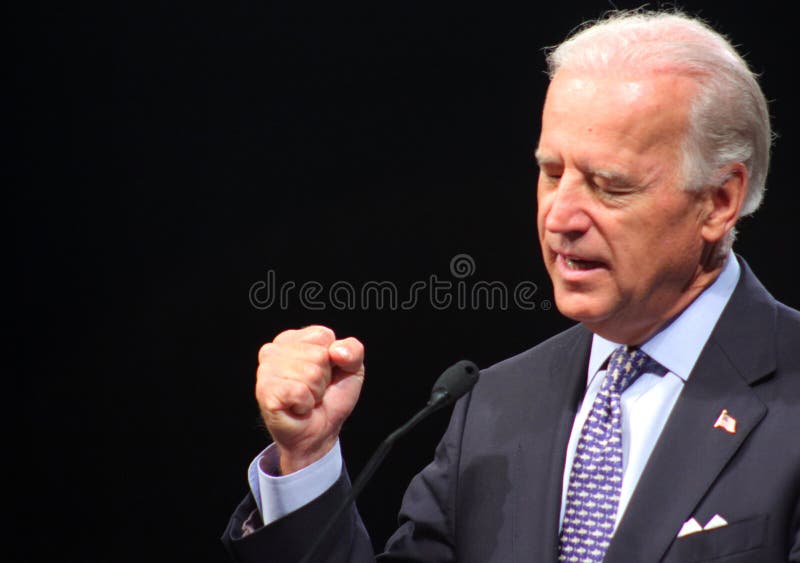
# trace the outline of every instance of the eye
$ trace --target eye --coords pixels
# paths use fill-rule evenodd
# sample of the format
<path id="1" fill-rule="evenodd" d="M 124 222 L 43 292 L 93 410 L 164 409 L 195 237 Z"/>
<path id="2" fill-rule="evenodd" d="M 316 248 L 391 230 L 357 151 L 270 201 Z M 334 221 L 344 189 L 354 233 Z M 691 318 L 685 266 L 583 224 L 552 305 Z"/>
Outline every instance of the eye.
<path id="1" fill-rule="evenodd" d="M 561 178 L 564 169 L 560 166 L 552 164 L 540 164 L 539 167 L 541 176 L 549 181 L 555 181 Z"/>
<path id="2" fill-rule="evenodd" d="M 609 178 L 603 175 L 593 175 L 588 178 L 588 182 L 594 191 L 598 192 L 606 196 L 623 196 L 632 193 L 634 190 L 630 183 L 623 181 L 625 180 L 614 178 Z"/>
<path id="3" fill-rule="evenodd" d="M 609 179 L 599 175 L 588 175 L 587 180 L 592 189 L 596 191 L 607 192 L 611 190 L 612 183 Z"/>

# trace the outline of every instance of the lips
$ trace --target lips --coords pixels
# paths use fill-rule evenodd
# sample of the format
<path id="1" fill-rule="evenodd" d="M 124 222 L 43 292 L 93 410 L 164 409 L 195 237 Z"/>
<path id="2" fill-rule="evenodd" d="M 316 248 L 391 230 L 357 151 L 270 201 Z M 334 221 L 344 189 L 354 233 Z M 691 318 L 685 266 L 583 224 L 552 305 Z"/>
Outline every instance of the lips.
<path id="1" fill-rule="evenodd" d="M 571 270 L 587 270 L 602 267 L 603 263 L 598 261 L 582 259 L 575 257 L 561 255 L 567 268 Z"/>
<path id="2" fill-rule="evenodd" d="M 573 253 L 563 253 L 555 251 L 555 261 L 562 276 L 566 279 L 573 279 L 577 280 L 598 270 L 607 268 L 606 262 L 596 260 L 584 255 L 580 255 Z"/>

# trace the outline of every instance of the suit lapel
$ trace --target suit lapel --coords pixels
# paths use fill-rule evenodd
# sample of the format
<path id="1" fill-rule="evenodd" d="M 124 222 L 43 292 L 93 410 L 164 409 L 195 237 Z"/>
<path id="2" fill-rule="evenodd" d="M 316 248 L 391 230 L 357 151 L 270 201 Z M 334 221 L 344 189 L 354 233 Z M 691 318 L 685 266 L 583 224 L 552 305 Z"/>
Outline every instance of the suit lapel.
<path id="1" fill-rule="evenodd" d="M 721 472 L 768 411 L 750 386 L 775 369 L 774 332 L 775 304 L 744 263 L 739 284 L 684 388 L 647 464 L 606 555 L 605 563 L 627 563 L 631 561 L 657 561 L 662 558 L 685 521 L 692 516 L 696 507 Z M 713 425 L 724 408 L 737 420 L 736 432 L 732 434 Z"/>
<path id="2" fill-rule="evenodd" d="M 727 366 L 719 349 L 715 347 L 706 352 L 687 383 L 648 462 L 609 549 L 605 562 L 659 561 L 684 523 L 692 515 L 696 506 L 722 470 L 766 413 L 766 408 L 742 379 Z M 724 408 L 737 420 L 736 434 L 731 434 L 713 425 Z"/>
<path id="3" fill-rule="evenodd" d="M 586 387 L 586 373 L 592 336 L 585 328 L 579 326 L 572 329 L 577 333 L 575 338 L 565 339 L 561 347 L 553 355 L 543 387 L 536 392 L 546 394 L 547 400 L 536 401 L 549 411 L 535 413 L 529 409 L 520 419 L 520 433 L 519 460 L 517 473 L 520 486 L 516 489 L 519 493 L 515 518 L 514 562 L 541 561 L 556 561 L 558 557 L 558 541 L 562 483 L 567 445 L 575 415 Z M 547 436 L 548 443 L 542 443 L 542 434 L 535 435 L 523 429 L 533 427 L 545 420 L 556 421 Z"/>

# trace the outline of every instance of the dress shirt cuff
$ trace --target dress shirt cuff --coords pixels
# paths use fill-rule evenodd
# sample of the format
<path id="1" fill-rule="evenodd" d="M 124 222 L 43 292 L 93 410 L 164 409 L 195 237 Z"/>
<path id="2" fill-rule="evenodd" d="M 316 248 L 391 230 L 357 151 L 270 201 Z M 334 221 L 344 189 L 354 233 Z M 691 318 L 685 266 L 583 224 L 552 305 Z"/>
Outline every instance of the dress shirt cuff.
<path id="1" fill-rule="evenodd" d="M 267 525 L 300 508 L 320 496 L 336 482 L 342 471 L 342 458 L 338 439 L 333 448 L 319 460 L 300 470 L 284 476 L 279 475 L 279 459 L 278 448 L 272 443 L 251 462 L 248 472 L 248 479 L 252 493 L 262 517 L 263 523 Z"/>

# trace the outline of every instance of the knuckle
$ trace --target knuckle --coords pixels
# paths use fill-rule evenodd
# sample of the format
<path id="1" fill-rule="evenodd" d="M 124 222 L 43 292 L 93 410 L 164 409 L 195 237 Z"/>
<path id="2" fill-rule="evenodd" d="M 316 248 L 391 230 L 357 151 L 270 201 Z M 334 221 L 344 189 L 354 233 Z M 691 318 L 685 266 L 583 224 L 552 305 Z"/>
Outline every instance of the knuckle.
<path id="1" fill-rule="evenodd" d="M 281 343 L 290 341 L 294 340 L 295 336 L 300 331 L 293 329 L 289 329 L 279 333 L 273 340 L 273 343 Z"/>
<path id="2" fill-rule="evenodd" d="M 263 362 L 270 355 L 274 349 L 275 345 L 273 342 L 269 342 L 262 345 L 259 350 L 258 355 L 259 362 Z"/>
<path id="3" fill-rule="evenodd" d="M 321 325 L 310 325 L 303 330 L 308 331 L 308 335 L 313 338 L 319 340 L 323 341 L 332 342 L 335 338 L 335 334 L 333 330 L 325 326 Z"/>

